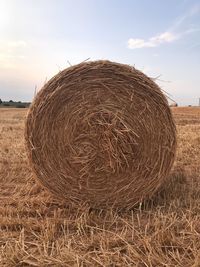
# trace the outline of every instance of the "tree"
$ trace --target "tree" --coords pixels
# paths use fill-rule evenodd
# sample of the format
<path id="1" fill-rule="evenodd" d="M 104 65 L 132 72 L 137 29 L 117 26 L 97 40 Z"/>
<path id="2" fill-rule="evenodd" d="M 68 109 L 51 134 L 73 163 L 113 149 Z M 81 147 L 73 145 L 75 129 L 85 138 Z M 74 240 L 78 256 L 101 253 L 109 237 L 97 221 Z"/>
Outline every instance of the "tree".
<path id="1" fill-rule="evenodd" d="M 1 99 L 0 100 L 0 104 L 2 104 L 3 103 Z"/>

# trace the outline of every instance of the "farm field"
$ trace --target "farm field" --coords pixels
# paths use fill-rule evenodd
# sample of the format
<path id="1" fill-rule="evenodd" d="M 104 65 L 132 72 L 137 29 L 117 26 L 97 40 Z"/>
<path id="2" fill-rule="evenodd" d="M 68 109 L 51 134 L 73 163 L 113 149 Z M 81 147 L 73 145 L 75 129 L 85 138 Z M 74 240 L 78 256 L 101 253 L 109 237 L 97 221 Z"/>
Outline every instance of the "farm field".
<path id="1" fill-rule="evenodd" d="M 47 191 L 36 184 L 28 164 L 24 143 L 24 123 L 27 109 L 4 108 L 0 109 L 0 267 L 25 266 L 97 266 L 116 267 L 114 266 L 159 267 L 163 266 L 172 267 L 200 267 L 200 107 L 177 107 L 172 109 L 177 127 L 178 143 L 177 158 L 167 184 L 151 199 L 132 210 L 120 213 L 111 209 L 106 211 L 94 210 L 80 206 L 77 210 L 71 205 L 57 200 Z"/>

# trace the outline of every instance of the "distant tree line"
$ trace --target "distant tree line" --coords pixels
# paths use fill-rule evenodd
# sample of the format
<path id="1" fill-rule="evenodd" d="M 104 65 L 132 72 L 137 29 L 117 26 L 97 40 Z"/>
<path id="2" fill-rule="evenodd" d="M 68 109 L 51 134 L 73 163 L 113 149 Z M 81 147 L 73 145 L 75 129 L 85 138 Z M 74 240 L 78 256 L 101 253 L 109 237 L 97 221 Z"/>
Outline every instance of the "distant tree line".
<path id="1" fill-rule="evenodd" d="M 26 108 L 30 106 L 30 102 L 12 101 L 14 100 L 4 101 L 1 100 L 3 99 L 0 99 L 0 107 L 5 107 L 20 108 Z"/>

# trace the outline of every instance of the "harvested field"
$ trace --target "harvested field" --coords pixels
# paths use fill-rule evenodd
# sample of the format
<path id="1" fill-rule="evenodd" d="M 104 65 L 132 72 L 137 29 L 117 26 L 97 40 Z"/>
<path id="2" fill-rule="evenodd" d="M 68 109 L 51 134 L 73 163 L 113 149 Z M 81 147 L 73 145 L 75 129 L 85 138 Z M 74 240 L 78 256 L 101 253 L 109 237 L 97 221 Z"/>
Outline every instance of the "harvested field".
<path id="1" fill-rule="evenodd" d="M 174 107 L 172 109 L 175 115 L 175 119 L 177 124 L 180 125 L 196 124 L 200 124 L 200 108 L 196 107 L 186 107 L 188 108 L 182 107 Z"/>
<path id="2" fill-rule="evenodd" d="M 106 211 L 94 210 L 81 207 L 77 209 L 67 203 L 58 201 L 47 191 L 36 185 L 31 171 L 28 164 L 24 144 L 24 121 L 27 110 L 15 109 L 0 109 L 0 238 L 0 266 L 10 267 L 15 266 L 107 266 L 111 267 L 118 266 L 156 267 L 161 266 L 200 267 L 200 108 L 189 107 L 185 108 L 172 108 L 178 131 L 178 150 L 176 162 L 170 177 L 170 183 L 165 185 L 162 190 L 149 200 L 130 211 L 118 213 L 110 209 Z"/>

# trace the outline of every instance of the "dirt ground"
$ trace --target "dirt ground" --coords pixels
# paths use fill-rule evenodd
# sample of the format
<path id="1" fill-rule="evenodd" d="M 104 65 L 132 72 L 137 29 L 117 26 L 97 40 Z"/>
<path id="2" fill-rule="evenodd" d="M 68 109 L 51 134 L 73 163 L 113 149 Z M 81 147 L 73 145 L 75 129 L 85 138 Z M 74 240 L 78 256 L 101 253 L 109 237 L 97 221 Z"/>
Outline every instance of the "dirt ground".
<path id="1" fill-rule="evenodd" d="M 177 158 L 169 179 L 169 183 L 156 194 L 153 199 L 149 200 L 132 210 L 120 213 L 113 210 L 101 211 L 81 207 L 77 209 L 69 203 L 62 203 L 54 198 L 50 193 L 36 184 L 28 164 L 23 139 L 26 109 L 0 109 L 0 266 L 10 267 L 15 266 L 105 266 L 113 267 L 118 266 L 153 267 L 165 266 L 170 267 L 174 266 L 187 267 L 200 267 L 200 108 L 189 107 L 185 108 L 171 108 L 177 125 L 178 145 Z"/>

